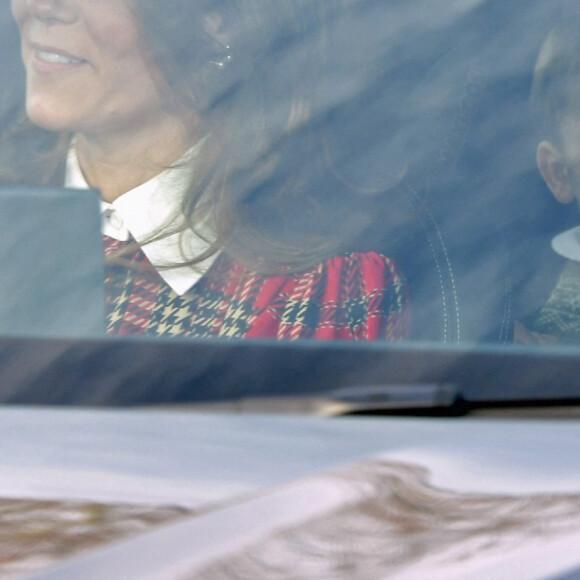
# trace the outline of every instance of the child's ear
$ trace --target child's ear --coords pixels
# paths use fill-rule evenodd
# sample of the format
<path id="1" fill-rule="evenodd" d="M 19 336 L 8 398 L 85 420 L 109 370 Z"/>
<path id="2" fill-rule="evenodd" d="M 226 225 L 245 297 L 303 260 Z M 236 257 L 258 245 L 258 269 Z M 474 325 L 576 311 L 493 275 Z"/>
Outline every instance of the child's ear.
<path id="1" fill-rule="evenodd" d="M 555 198 L 561 203 L 566 204 L 572 202 L 575 198 L 572 183 L 570 177 L 568 168 L 563 157 L 557 148 L 550 141 L 543 141 L 538 145 L 536 159 L 539 170 L 545 181 Z"/>

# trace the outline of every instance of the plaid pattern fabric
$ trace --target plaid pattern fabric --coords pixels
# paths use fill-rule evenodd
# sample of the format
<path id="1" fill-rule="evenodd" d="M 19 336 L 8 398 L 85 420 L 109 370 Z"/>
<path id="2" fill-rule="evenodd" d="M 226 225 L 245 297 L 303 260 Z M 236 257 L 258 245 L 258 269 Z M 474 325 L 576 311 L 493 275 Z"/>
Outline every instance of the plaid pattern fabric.
<path id="1" fill-rule="evenodd" d="M 266 276 L 252 273 L 224 254 L 218 257 L 211 269 L 192 289 L 182 296 L 177 295 L 156 272 L 118 266 L 108 266 L 106 275 L 108 333 L 165 336 L 296 339 L 397 340 L 408 338 L 410 327 L 410 306 L 405 282 L 399 275 L 393 260 L 373 252 L 350 254 L 332 258 L 305 272 L 284 275 Z M 107 255 L 117 251 L 127 243 L 105 237 L 105 248 Z M 130 260 L 138 266 L 148 265 L 146 255 L 137 250 Z"/>
<path id="2" fill-rule="evenodd" d="M 580 342 L 580 263 L 569 260 L 563 270 L 553 291 L 535 319 L 526 324 L 530 330 L 555 337 L 562 342 Z"/>

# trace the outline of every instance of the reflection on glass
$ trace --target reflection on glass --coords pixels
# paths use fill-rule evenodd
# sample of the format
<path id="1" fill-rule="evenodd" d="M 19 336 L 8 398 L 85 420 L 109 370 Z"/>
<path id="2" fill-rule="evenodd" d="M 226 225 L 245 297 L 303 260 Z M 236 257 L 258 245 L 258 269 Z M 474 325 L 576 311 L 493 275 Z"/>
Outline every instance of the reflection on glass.
<path id="1" fill-rule="evenodd" d="M 549 342 L 573 339 L 574 329 L 550 327 L 558 315 L 576 319 L 573 289 L 564 312 L 554 313 L 575 276 L 573 258 L 566 270 L 549 245 L 555 235 L 570 228 L 573 218 L 550 197 L 541 175 L 560 202 L 575 194 L 555 192 L 542 160 L 561 155 L 574 176 L 575 122 L 551 126 L 563 135 L 538 135 L 529 111 L 529 97 L 539 52 L 551 30 L 577 10 L 573 1 L 513 3 L 495 0 L 457 0 L 453 2 L 354 0 L 237 0 L 106 2 L 13 0 L 11 16 L 3 7 L 3 76 L 9 80 L 1 90 L 0 184 L 100 190 L 106 260 L 107 330 L 115 334 L 240 338 L 383 340 L 411 339 L 445 342 Z"/>
<path id="2" fill-rule="evenodd" d="M 64 3 L 14 0 L 11 11 L 19 28 L 26 79 L 25 114 L 6 133 L 3 145 L 5 182 L 98 189 L 102 193 L 103 231 L 108 265 L 106 275 L 108 333 L 169 336 L 397 340 L 408 337 L 410 308 L 406 284 L 392 259 L 376 251 L 354 252 L 345 244 L 344 235 L 351 239 L 365 217 L 330 170 L 317 126 L 321 114 L 315 106 L 317 91 L 330 88 L 323 77 L 328 42 L 323 33 L 343 7 L 297 0 L 192 3 L 178 0 L 161 6 L 157 1 L 134 3 L 112 0 L 96 4 L 79 0 Z"/>
<path id="3" fill-rule="evenodd" d="M 307 493 L 309 481 L 324 486 L 328 505 L 317 506 L 310 510 L 297 508 L 292 520 L 266 531 L 259 541 L 250 542 L 241 549 L 232 549 L 205 566 L 200 562 L 185 578 L 196 580 L 219 578 L 226 580 L 254 580 L 298 577 L 305 580 L 324 578 L 362 580 L 396 577 L 450 577 L 497 555 L 503 555 L 526 544 L 531 536 L 547 542 L 577 527 L 580 519 L 577 494 L 531 494 L 520 497 L 470 493 L 460 494 L 430 486 L 425 468 L 412 465 L 377 460 L 359 463 L 316 479 L 306 480 L 301 489 L 291 491 Z"/>

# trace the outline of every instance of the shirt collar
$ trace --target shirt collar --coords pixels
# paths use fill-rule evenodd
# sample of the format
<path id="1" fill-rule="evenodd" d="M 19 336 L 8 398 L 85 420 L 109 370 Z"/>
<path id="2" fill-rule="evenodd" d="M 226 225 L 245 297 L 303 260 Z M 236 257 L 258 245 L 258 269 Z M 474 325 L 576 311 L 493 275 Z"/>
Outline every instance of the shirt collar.
<path id="1" fill-rule="evenodd" d="M 554 251 L 560 255 L 572 261 L 580 262 L 580 226 L 576 227 L 561 233 L 554 237 L 551 244 Z"/>
<path id="2" fill-rule="evenodd" d="M 210 244 L 187 227 L 182 233 L 171 234 L 159 240 L 147 243 L 148 239 L 160 230 L 169 225 L 176 229 L 185 224 L 185 218 L 180 210 L 180 204 L 190 182 L 193 172 L 192 163 L 199 152 L 200 142 L 190 150 L 172 167 L 166 169 L 145 183 L 127 192 L 111 203 L 101 201 L 101 208 L 103 219 L 102 233 L 118 240 L 128 240 L 131 236 L 141 245 L 144 253 L 163 279 L 178 295 L 182 295 L 195 285 L 215 260 L 214 256 L 194 266 L 185 266 L 166 268 L 164 266 L 190 260 L 208 248 Z M 65 187 L 87 190 L 89 186 L 81 170 L 74 146 L 69 149 L 66 166 Z"/>

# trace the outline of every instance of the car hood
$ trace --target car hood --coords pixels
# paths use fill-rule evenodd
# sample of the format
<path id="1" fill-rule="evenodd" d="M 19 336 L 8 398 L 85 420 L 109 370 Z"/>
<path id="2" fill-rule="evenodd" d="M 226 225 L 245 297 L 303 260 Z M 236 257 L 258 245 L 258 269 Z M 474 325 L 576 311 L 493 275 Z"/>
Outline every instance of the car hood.
<path id="1" fill-rule="evenodd" d="M 316 577 L 327 564 L 336 578 L 426 577 L 475 577 L 488 578 L 492 570 L 519 570 L 512 578 L 547 578 L 580 564 L 576 549 L 580 536 L 580 424 L 572 421 L 471 419 L 331 418 L 273 415 L 212 414 L 151 410 L 104 410 L 5 408 L 0 411 L 3 451 L 0 466 L 0 497 L 180 506 L 194 511 L 192 516 L 139 537 L 102 548 L 38 576 L 44 578 L 102 578 L 113 572 L 125 578 L 265 578 L 271 566 L 295 566 L 300 578 Z M 349 563 L 351 572 L 335 572 L 341 561 Z"/>

